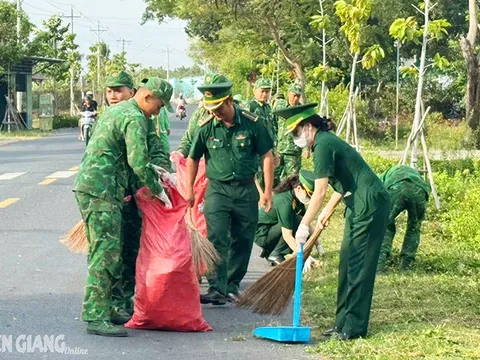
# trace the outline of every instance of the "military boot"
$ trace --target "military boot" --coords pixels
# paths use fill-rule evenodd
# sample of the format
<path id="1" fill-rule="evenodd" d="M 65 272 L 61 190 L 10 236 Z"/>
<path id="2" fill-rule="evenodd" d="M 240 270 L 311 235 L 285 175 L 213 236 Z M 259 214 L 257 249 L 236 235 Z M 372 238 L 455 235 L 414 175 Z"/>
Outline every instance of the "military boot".
<path id="1" fill-rule="evenodd" d="M 122 325 L 126 323 L 131 319 L 131 315 L 123 309 L 115 307 L 111 312 L 111 322 L 116 325 Z"/>
<path id="2" fill-rule="evenodd" d="M 90 334 L 111 337 L 127 337 L 128 335 L 126 329 L 117 327 L 112 323 L 108 321 L 98 320 L 100 321 L 92 321 L 88 322 L 87 329 L 87 334 Z"/>
<path id="3" fill-rule="evenodd" d="M 210 288 L 207 293 L 208 294 L 200 295 L 200 300 L 201 304 L 223 305 L 225 305 L 227 301 L 226 297 L 215 289 Z"/>

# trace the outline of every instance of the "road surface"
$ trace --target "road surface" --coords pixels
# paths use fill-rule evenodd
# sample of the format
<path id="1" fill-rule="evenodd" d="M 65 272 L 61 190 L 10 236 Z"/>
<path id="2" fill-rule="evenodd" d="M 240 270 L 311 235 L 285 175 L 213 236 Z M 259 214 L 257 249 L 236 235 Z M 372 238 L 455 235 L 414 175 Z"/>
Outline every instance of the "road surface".
<path id="1" fill-rule="evenodd" d="M 303 346 L 281 345 L 253 338 L 251 332 L 255 327 L 276 324 L 288 325 L 291 321 L 289 315 L 282 317 L 268 317 L 255 315 L 228 305 L 223 307 L 203 306 L 204 317 L 215 330 L 207 333 L 183 333 L 129 330 L 129 338 L 108 338 L 86 334 L 86 325 L 80 318 L 81 307 L 86 273 L 86 259 L 84 255 L 70 253 L 58 241 L 80 218 L 72 191 L 73 181 L 84 150 L 84 144 L 76 139 L 78 133 L 77 129 L 57 131 L 53 136 L 30 141 L 15 142 L 0 147 L 0 275 L 3 280 L 0 292 L 0 359 L 30 358 L 35 359 L 65 359 L 73 356 L 82 359 L 166 359 L 170 360 L 201 359 L 250 359 L 286 359 L 290 360 L 306 358 Z M 258 257 L 259 251 L 256 247 L 245 283 L 250 283 L 269 268 Z M 186 122 L 172 118 L 171 146 L 175 149 L 186 127 Z M 46 346 L 45 336 L 58 342 L 53 352 L 41 353 L 34 340 L 41 340 L 41 347 Z M 69 350 L 78 355 L 66 354 Z"/>

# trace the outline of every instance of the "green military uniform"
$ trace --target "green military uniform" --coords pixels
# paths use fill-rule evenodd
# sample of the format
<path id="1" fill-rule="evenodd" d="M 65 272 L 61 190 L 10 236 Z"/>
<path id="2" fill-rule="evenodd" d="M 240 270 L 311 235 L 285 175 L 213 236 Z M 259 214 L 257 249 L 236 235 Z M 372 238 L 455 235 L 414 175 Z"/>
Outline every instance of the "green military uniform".
<path id="1" fill-rule="evenodd" d="M 190 158 L 198 160 L 205 156 L 206 162 L 206 176 L 209 180 L 206 192 L 204 213 L 206 218 L 208 238 L 214 245 L 223 261 L 216 266 L 215 274 L 208 277 L 210 288 L 224 296 L 228 294 L 237 294 L 240 282 L 246 274 L 253 244 L 258 217 L 258 205 L 259 195 L 254 182 L 254 176 L 258 167 L 257 156 L 264 156 L 274 146 L 268 132 L 261 122 L 256 122 L 256 117 L 235 106 L 234 124 L 228 129 L 222 122 L 215 119 L 204 123 L 197 133 L 190 152 Z M 219 106 L 231 96 L 231 84 L 225 77 L 214 75 L 207 76 L 205 85 L 198 89 L 204 94 L 205 106 L 211 110 Z M 231 239 L 228 235 L 230 229 Z"/>
<path id="2" fill-rule="evenodd" d="M 280 160 L 279 164 L 275 170 L 275 177 L 282 181 L 286 178 L 300 171 L 302 158 L 302 149 L 295 145 L 292 134 L 291 133 L 285 134 L 286 130 L 285 119 L 281 117 L 278 117 L 278 137 L 279 139 L 277 147 Z M 274 111 L 282 109 L 290 106 L 286 100 L 282 99 L 278 99 L 275 104 Z M 289 89 L 289 92 L 293 92 L 296 94 L 301 94 L 301 89 L 293 84 Z"/>
<path id="3" fill-rule="evenodd" d="M 383 239 L 387 224 L 390 207 L 390 196 L 380 180 L 373 172 L 360 155 L 351 146 L 331 132 L 318 129 L 313 143 L 314 171 L 316 179 L 328 178 L 331 186 L 339 193 L 343 195 L 346 208 L 345 216 L 346 220 L 344 236 L 340 251 L 336 319 L 336 327 L 341 332 L 351 337 L 365 336 L 367 332 L 377 264 Z M 287 119 L 287 131 L 292 131 L 303 121 L 316 115 L 315 108 L 317 104 L 307 104 L 281 110 L 276 114 Z"/>
<path id="4" fill-rule="evenodd" d="M 165 108 L 161 108 L 159 115 L 156 118 L 156 131 L 157 135 L 160 139 L 164 146 L 167 150 L 167 154 L 171 153 L 170 152 L 170 148 L 168 136 L 170 129 L 170 120 L 169 120 L 167 112 Z"/>
<path id="5" fill-rule="evenodd" d="M 429 195 L 431 189 L 429 185 L 421 176 L 418 171 L 406 165 L 399 165 L 391 168 L 384 173 L 380 177 L 391 197 L 391 207 L 389 221 L 386 233 L 383 242 L 377 271 L 383 271 L 387 260 L 391 253 L 393 240 L 396 232 L 395 220 L 399 214 L 406 210 L 408 214 L 407 227 L 402 248 L 400 255 L 401 259 L 401 267 L 407 269 L 415 258 L 416 252 L 419 246 L 421 225 L 425 217 L 426 207 Z"/>
<path id="6" fill-rule="evenodd" d="M 133 297 L 135 293 L 135 275 L 136 261 L 139 249 L 142 226 L 142 215 L 138 208 L 134 197 L 133 196 L 139 188 L 143 186 L 141 182 L 130 167 L 129 172 L 129 185 L 125 194 L 127 196 L 132 195 L 131 201 L 124 202 L 122 217 L 122 237 L 123 241 L 122 262 L 122 282 L 121 287 L 114 287 L 114 294 L 118 293 L 113 303 L 115 308 L 123 309 L 129 313 L 133 313 Z M 167 106 L 160 108 L 160 114 L 152 117 L 151 121 L 148 121 L 147 145 L 149 158 L 152 164 L 163 168 L 170 172 L 172 171 L 169 150 L 168 137 L 165 142 L 159 135 L 160 118 L 163 112 L 168 118 L 167 111 Z M 162 97 L 165 104 L 169 104 L 172 89 L 170 85 L 165 82 L 165 86 L 162 90 Z M 169 109 L 173 112 L 173 107 Z"/>
<path id="7" fill-rule="evenodd" d="M 272 139 L 274 144 L 273 153 L 277 155 L 277 138 L 278 130 L 277 117 L 272 115 L 272 109 L 269 103 L 262 103 L 255 99 L 249 105 L 249 111 L 254 114 L 257 115 L 267 129 L 269 134 Z M 271 89 L 272 86 L 270 81 L 267 79 L 258 79 L 255 84 L 255 89 Z M 260 167 L 256 176 L 262 188 L 264 188 L 263 172 Z M 278 178 L 274 178 L 274 187 L 278 184 L 279 180 Z"/>
<path id="8" fill-rule="evenodd" d="M 128 165 L 133 169 L 141 181 L 149 187 L 154 195 L 162 191 L 155 172 L 150 166 L 146 147 L 147 127 L 146 120 L 135 101 L 131 99 L 108 109 L 98 122 L 97 128 L 84 155 L 74 187 L 76 198 L 84 221 L 89 242 L 88 274 L 83 311 L 83 320 L 88 321 L 102 320 L 109 321 L 112 304 L 112 289 L 121 279 L 121 256 L 122 248 L 121 239 L 122 205 L 128 183 Z"/>
<path id="9" fill-rule="evenodd" d="M 300 202 L 295 196 L 294 190 L 288 190 L 280 193 L 276 193 L 273 197 L 273 209 L 266 213 L 263 208 L 259 210 L 259 215 L 258 224 L 255 236 L 255 243 L 264 250 L 262 253 L 263 257 L 276 256 L 282 257 L 288 254 L 292 253 L 292 251 L 284 239 L 282 233 L 282 227 L 295 233 L 305 212 L 305 205 Z M 299 178 L 301 185 L 312 193 L 314 189 L 314 181 L 312 181 L 313 173 L 306 170 L 301 170 L 303 176 Z"/>
<path id="10" fill-rule="evenodd" d="M 243 109 L 247 109 L 249 105 L 247 101 L 245 100 L 241 94 L 235 94 L 233 97 L 233 98 L 235 102 L 239 107 Z"/>
<path id="11" fill-rule="evenodd" d="M 108 109 L 98 122 L 97 129 L 86 150 L 75 182 L 74 191 L 84 221 L 89 242 L 88 267 L 88 275 L 82 316 L 84 320 L 93 323 L 107 324 L 97 333 L 115 335 L 108 327 L 114 308 L 114 304 L 125 300 L 122 289 L 122 241 L 122 208 L 126 190 L 130 187 L 129 168 L 138 176 L 136 183 L 147 185 L 153 194 L 158 194 L 162 191 L 156 172 L 149 166 L 150 162 L 146 146 L 149 131 L 148 122 L 135 100 L 130 99 Z M 157 97 L 164 96 L 166 82 L 153 78 L 145 86 Z"/>
<path id="12" fill-rule="evenodd" d="M 188 156 L 194 138 L 197 131 L 200 127 L 200 124 L 213 118 L 209 111 L 202 106 L 196 109 L 193 113 L 189 121 L 188 128 L 181 140 L 177 151 L 181 153 L 185 158 Z"/>

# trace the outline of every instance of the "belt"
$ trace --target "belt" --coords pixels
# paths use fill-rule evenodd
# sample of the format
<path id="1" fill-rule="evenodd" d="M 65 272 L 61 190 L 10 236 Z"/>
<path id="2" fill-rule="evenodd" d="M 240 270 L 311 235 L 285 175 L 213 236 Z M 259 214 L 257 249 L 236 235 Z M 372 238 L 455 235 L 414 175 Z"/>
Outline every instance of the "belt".
<path id="1" fill-rule="evenodd" d="M 250 178 L 241 179 L 225 181 L 218 181 L 221 182 L 223 184 L 227 184 L 233 186 L 241 186 L 250 184 L 254 183 L 254 177 L 250 177 Z"/>

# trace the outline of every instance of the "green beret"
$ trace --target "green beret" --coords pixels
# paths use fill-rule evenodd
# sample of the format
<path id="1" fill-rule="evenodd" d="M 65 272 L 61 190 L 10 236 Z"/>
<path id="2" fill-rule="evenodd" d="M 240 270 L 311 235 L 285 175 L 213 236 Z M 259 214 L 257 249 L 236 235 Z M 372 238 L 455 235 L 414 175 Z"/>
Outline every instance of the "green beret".
<path id="1" fill-rule="evenodd" d="M 256 89 L 271 89 L 272 87 L 271 81 L 267 79 L 261 78 L 256 81 L 254 87 Z"/>
<path id="2" fill-rule="evenodd" d="M 134 83 L 132 77 L 127 73 L 123 71 L 119 71 L 121 72 L 115 72 L 108 76 L 106 80 L 106 87 L 110 88 L 114 88 L 123 87 L 125 86 L 131 89 L 135 88 L 134 87 Z"/>
<path id="3" fill-rule="evenodd" d="M 285 134 L 291 133 L 298 126 L 300 122 L 307 119 L 312 116 L 317 114 L 315 109 L 318 104 L 316 103 L 310 103 L 312 104 L 299 105 L 280 109 L 273 111 L 273 114 L 286 119 L 286 129 Z"/>
<path id="4" fill-rule="evenodd" d="M 203 95 L 204 108 L 208 110 L 212 111 L 220 107 L 226 99 L 228 99 L 232 94 L 232 89 L 233 83 L 228 80 L 225 76 L 219 74 L 211 73 L 213 74 L 208 74 L 205 78 L 203 86 L 199 86 L 198 89 Z"/>
<path id="5" fill-rule="evenodd" d="M 150 77 L 146 83 L 141 85 L 140 87 L 147 89 L 151 92 L 164 103 L 165 108 L 172 114 L 174 110 L 170 103 L 171 97 L 173 93 L 173 88 L 171 84 L 165 80 L 161 79 L 157 77 Z"/>
<path id="6" fill-rule="evenodd" d="M 289 87 L 288 91 L 293 93 L 297 95 L 301 95 L 301 87 L 294 83 L 295 84 L 293 84 Z"/>
<path id="7" fill-rule="evenodd" d="M 313 194 L 315 185 L 315 176 L 313 172 L 303 169 L 301 169 L 299 173 L 299 178 L 300 182 L 306 191 L 307 195 L 311 196 Z"/>

